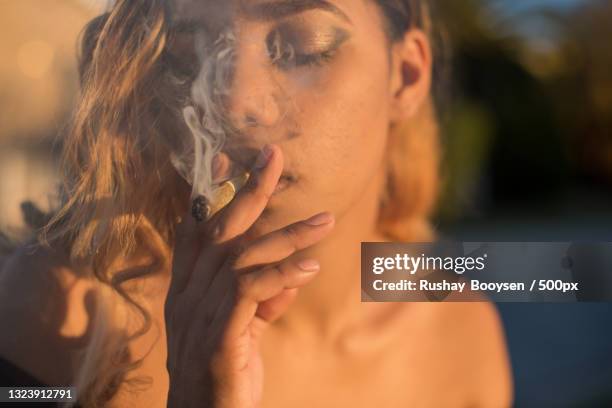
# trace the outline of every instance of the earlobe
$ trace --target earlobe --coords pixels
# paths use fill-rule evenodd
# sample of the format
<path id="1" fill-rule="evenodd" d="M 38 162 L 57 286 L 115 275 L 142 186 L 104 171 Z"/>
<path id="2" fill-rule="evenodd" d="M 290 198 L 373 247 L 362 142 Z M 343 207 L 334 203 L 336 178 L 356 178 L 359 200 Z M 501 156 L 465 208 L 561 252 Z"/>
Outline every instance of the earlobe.
<path id="1" fill-rule="evenodd" d="M 426 100 L 431 88 L 432 56 L 430 42 L 426 34 L 422 30 L 414 29 L 406 32 L 403 39 L 393 44 L 391 63 L 391 105 L 392 121 L 400 122 L 413 116 Z"/>

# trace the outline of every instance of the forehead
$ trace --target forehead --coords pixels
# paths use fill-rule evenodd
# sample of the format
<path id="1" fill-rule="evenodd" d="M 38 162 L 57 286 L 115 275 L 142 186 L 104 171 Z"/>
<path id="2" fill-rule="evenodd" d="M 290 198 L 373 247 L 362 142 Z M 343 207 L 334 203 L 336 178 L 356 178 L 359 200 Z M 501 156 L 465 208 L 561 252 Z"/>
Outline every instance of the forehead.
<path id="1" fill-rule="evenodd" d="M 172 18 L 174 26 L 187 26 L 191 24 L 202 24 L 207 25 L 215 21 L 220 26 L 227 24 L 231 17 L 234 1 L 230 0 L 226 1 L 222 0 L 171 0 L 173 8 L 173 14 Z"/>
<path id="2" fill-rule="evenodd" d="M 321 10 L 332 14 L 350 23 L 351 8 L 355 7 L 361 0 L 172 0 L 174 8 L 174 22 L 189 21 L 198 21 L 203 23 L 227 24 L 236 14 L 244 18 L 256 20 L 274 20 L 311 10 Z"/>

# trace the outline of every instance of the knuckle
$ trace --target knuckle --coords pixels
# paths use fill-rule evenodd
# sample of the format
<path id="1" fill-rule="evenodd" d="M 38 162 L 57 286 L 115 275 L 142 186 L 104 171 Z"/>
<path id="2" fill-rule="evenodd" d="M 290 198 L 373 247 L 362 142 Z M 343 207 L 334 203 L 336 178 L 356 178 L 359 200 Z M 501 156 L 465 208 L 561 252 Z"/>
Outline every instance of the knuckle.
<path id="1" fill-rule="evenodd" d="M 244 268 L 249 265 L 249 256 L 250 258 L 249 252 L 246 247 L 241 247 L 234 250 L 231 256 L 230 263 L 231 269 L 235 271 L 240 270 Z"/>
<path id="2" fill-rule="evenodd" d="M 291 279 L 292 273 L 292 268 L 285 262 L 282 263 L 274 267 L 275 272 L 277 272 L 280 276 L 283 283 L 285 283 Z"/>
<path id="3" fill-rule="evenodd" d="M 237 280 L 237 293 L 238 297 L 248 297 L 251 292 L 254 285 L 255 277 L 254 273 L 245 273 L 247 274 L 240 275 Z"/>
<path id="4" fill-rule="evenodd" d="M 216 245 L 226 244 L 229 246 L 233 246 L 234 241 L 241 241 L 243 233 L 242 227 L 232 219 L 228 218 L 221 219 L 211 227 L 209 234 L 209 240 L 211 244 Z"/>
<path id="5" fill-rule="evenodd" d="M 287 262 L 283 262 L 272 269 L 278 275 L 278 279 L 276 279 L 275 283 L 278 287 L 287 288 L 291 287 L 296 278 L 295 269 L 291 264 Z"/>
<path id="6" fill-rule="evenodd" d="M 260 184 L 259 181 L 259 175 L 255 174 L 251 178 L 243 187 L 241 190 L 241 193 L 248 193 L 252 192 L 258 188 L 256 187 Z"/>
<path id="7" fill-rule="evenodd" d="M 245 265 L 245 261 L 248 256 L 248 252 L 249 245 L 246 244 L 244 240 L 238 239 L 236 243 L 232 247 L 228 255 L 228 260 L 230 268 L 235 271 L 241 269 Z"/>
<path id="8" fill-rule="evenodd" d="M 248 251 L 248 245 L 242 241 L 238 241 L 234 246 L 232 250 L 232 256 L 237 259 L 245 255 Z"/>
<path id="9" fill-rule="evenodd" d="M 264 185 L 262 181 L 260 176 L 256 176 L 252 183 L 249 183 L 243 187 L 244 193 L 248 194 L 255 198 L 258 201 L 269 201 L 272 194 L 272 192 L 267 190 Z"/>
<path id="10" fill-rule="evenodd" d="M 292 225 L 283 229 L 283 234 L 284 236 L 290 244 L 293 250 L 297 250 L 299 248 L 301 239 L 300 240 L 300 235 L 298 230 L 296 226 Z"/>
<path id="11" fill-rule="evenodd" d="M 241 188 L 238 194 L 242 197 L 247 197 L 255 195 L 257 191 L 259 188 L 259 181 L 257 180 L 253 180 L 251 181 L 250 181 Z M 257 178 L 257 175 L 253 177 Z"/>

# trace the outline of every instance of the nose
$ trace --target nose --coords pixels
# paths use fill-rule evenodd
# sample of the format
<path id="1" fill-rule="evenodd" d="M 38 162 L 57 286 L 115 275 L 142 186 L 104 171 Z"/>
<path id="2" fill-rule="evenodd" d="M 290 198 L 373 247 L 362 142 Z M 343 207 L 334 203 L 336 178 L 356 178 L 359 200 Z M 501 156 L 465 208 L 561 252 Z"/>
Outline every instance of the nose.
<path id="1" fill-rule="evenodd" d="M 281 114 L 279 103 L 279 87 L 271 70 L 270 62 L 265 59 L 266 54 L 262 52 L 253 43 L 238 47 L 235 54 L 232 79 L 228 99 L 228 114 L 233 124 L 239 129 L 258 126 L 265 127 L 271 127 L 277 124 Z"/>

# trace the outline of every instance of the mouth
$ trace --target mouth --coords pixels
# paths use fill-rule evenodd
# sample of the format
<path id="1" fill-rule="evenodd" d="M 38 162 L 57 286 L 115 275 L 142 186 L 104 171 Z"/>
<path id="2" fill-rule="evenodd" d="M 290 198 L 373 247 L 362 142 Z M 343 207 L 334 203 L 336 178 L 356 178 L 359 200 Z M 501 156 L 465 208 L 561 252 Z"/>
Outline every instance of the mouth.
<path id="1" fill-rule="evenodd" d="M 231 149 L 227 147 L 226 152 L 236 167 L 232 170 L 235 172 L 239 169 L 245 169 L 252 168 L 257 156 L 259 149 L 253 149 L 253 155 L 249 159 L 245 159 L 245 154 L 240 152 L 237 148 Z M 275 195 L 288 189 L 294 184 L 298 182 L 299 177 L 288 169 L 284 169 L 274 190 L 273 195 Z"/>

